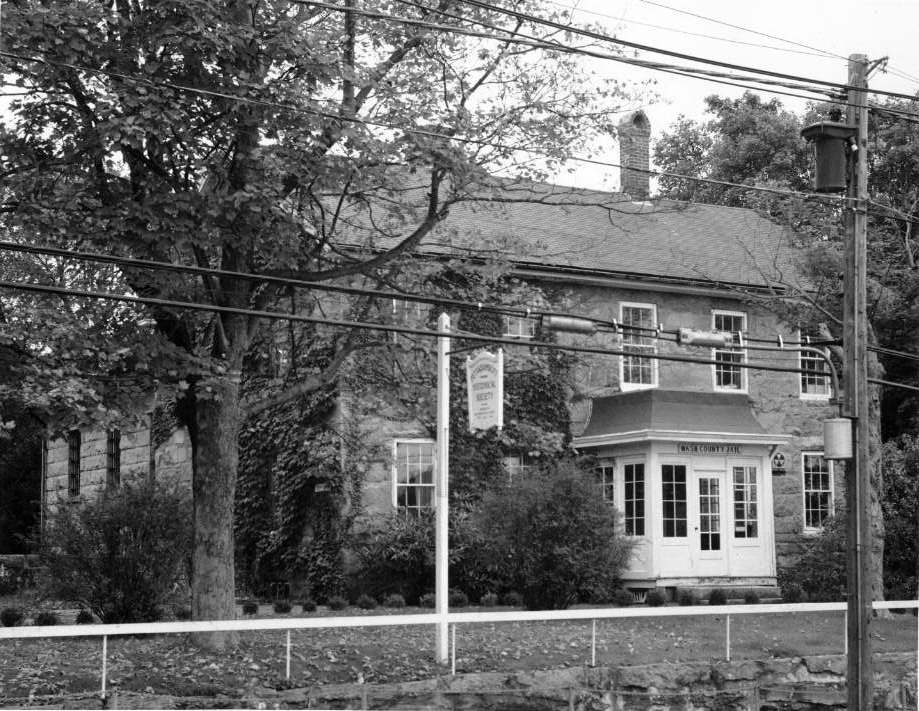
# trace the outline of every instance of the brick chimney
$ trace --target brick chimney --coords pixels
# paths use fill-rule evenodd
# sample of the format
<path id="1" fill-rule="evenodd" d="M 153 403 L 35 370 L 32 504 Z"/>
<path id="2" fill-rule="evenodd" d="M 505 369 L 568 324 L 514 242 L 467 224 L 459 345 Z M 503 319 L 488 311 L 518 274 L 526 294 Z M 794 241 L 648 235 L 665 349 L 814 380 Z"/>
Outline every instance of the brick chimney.
<path id="1" fill-rule="evenodd" d="M 621 192 L 628 194 L 633 200 L 643 200 L 648 198 L 650 174 L 646 172 L 650 166 L 650 121 L 643 111 L 639 110 L 629 114 L 619 122 L 618 130 L 620 151 L 621 179 Z M 633 168 L 640 170 L 629 170 Z"/>

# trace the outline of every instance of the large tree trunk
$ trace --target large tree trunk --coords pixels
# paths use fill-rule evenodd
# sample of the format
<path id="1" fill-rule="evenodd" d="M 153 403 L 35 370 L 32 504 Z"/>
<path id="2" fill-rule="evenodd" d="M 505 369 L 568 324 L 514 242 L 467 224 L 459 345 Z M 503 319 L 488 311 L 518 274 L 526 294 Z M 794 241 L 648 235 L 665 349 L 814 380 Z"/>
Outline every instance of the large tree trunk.
<path id="1" fill-rule="evenodd" d="M 233 619 L 235 615 L 235 585 L 233 516 L 238 462 L 238 433 L 240 417 L 239 384 L 237 378 L 226 378 L 210 385 L 212 392 L 197 393 L 196 404 L 196 441 L 193 472 L 194 525 L 193 570 L 191 587 L 193 620 Z M 199 644 L 220 650 L 236 643 L 236 633 L 213 633 L 197 637 Z"/>

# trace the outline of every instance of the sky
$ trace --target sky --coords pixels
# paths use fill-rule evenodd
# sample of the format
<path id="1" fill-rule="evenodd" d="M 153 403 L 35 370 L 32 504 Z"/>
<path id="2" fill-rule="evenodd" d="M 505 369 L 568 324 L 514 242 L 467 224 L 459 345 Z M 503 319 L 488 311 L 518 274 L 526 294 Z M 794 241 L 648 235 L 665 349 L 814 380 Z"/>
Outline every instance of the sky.
<path id="1" fill-rule="evenodd" d="M 750 67 L 841 83 L 847 79 L 847 56 L 864 53 L 871 60 L 889 57 L 885 70 L 877 69 L 869 76 L 869 88 L 916 94 L 919 90 L 919 41 L 914 30 L 919 24 L 919 0 L 771 0 L 765 3 L 748 0 L 542 0 L 548 9 L 559 6 L 576 7 L 575 21 L 602 24 L 607 32 L 628 41 Z M 593 68 L 617 78 L 638 80 L 655 79 L 659 100 L 641 104 L 651 122 L 652 142 L 681 115 L 704 121 L 704 98 L 713 93 L 737 98 L 745 89 L 597 60 Z M 559 176 L 556 181 L 586 187 L 614 189 L 618 186 L 618 170 L 571 164 L 576 172 Z M 786 108 L 801 113 L 806 101 L 758 91 L 764 99 L 778 98 Z M 638 58 L 675 64 L 691 64 L 683 60 L 639 51 Z M 614 146 L 595 157 L 618 163 L 618 149 Z"/>

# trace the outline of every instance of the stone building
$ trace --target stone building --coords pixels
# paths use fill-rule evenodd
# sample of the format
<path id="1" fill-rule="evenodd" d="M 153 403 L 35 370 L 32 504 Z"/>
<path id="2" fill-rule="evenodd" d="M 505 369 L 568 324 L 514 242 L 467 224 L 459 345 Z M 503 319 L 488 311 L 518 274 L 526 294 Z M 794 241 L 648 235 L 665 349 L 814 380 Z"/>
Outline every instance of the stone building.
<path id="1" fill-rule="evenodd" d="M 626 117 L 621 126 L 625 192 L 614 194 L 533 184 L 507 186 L 511 200 L 499 206 L 455 206 L 428 253 L 440 255 L 513 238 L 519 246 L 510 257 L 519 278 L 563 294 L 570 310 L 609 324 L 586 342 L 616 353 L 587 357 L 578 370 L 576 397 L 571 401 L 576 449 L 598 456 L 598 494 L 622 513 L 623 533 L 637 542 L 626 578 L 627 585 L 638 592 L 652 588 L 773 586 L 779 566 L 791 561 L 805 539 L 819 530 L 843 495 L 842 483 L 822 455 L 822 420 L 835 414 L 827 368 L 819 352 L 779 346 L 803 341 L 797 324 L 781 322 L 775 305 L 797 288 L 796 254 L 786 231 L 749 209 L 648 200 L 648 121 L 641 111 Z M 434 504 L 434 442 L 411 420 L 383 417 L 375 435 L 389 454 L 372 466 L 364 483 L 363 501 L 372 510 L 425 508 Z M 46 472 L 47 496 L 71 494 L 112 483 L 116 446 L 111 435 L 83 434 L 79 446 L 62 441 L 49 448 Z M 182 432 L 150 453 L 149 435 L 141 431 L 120 434 L 122 468 L 188 471 Z M 533 337 L 535 323 L 523 318 L 507 318 L 505 335 L 523 342 Z M 693 334 L 718 334 L 718 340 L 692 346 Z M 506 464 L 516 470 L 527 466 L 523 456 Z M 574 344 L 584 336 L 563 335 Z M 777 369 L 747 368 L 748 363 Z"/>

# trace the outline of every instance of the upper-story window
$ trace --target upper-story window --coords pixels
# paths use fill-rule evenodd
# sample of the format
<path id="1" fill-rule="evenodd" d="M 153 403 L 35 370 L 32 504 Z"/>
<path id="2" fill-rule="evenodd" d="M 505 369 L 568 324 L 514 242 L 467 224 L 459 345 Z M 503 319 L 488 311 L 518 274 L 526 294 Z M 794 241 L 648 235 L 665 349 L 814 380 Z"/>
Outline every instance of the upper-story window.
<path id="1" fill-rule="evenodd" d="M 622 326 L 622 348 L 627 354 L 620 357 L 620 381 L 622 390 L 630 390 L 657 386 L 657 360 L 653 357 L 657 352 L 655 333 L 657 321 L 656 306 L 649 304 L 622 303 L 620 307 L 620 322 Z"/>
<path id="2" fill-rule="evenodd" d="M 394 465 L 393 477 L 394 503 L 399 510 L 415 513 L 434 507 L 435 480 L 434 476 L 435 442 L 428 440 L 403 440 L 395 442 Z"/>
<path id="3" fill-rule="evenodd" d="M 505 315 L 503 318 L 503 337 L 510 338 L 534 339 L 536 331 L 536 319 L 523 316 Z"/>
<path id="4" fill-rule="evenodd" d="M 109 488 L 115 488 L 121 485 L 121 462 L 120 458 L 121 448 L 121 434 L 119 429 L 114 429 L 107 432 L 106 455 L 106 486 Z"/>
<path id="5" fill-rule="evenodd" d="M 81 483 L 80 479 L 81 475 L 81 431 L 75 429 L 68 432 L 68 494 L 73 497 L 79 496 L 80 492 Z"/>
<path id="6" fill-rule="evenodd" d="M 834 492 L 832 462 L 824 459 L 822 452 L 804 452 L 802 456 L 804 530 L 816 530 L 822 528 L 825 522 L 834 512 Z"/>
<path id="7" fill-rule="evenodd" d="M 823 357 L 815 353 L 803 350 L 799 352 L 800 384 L 800 392 L 802 399 L 828 399 L 831 395 L 831 387 L 827 364 Z M 802 342 L 802 346 L 807 346 L 809 339 L 807 333 L 801 332 L 799 340 Z"/>
<path id="8" fill-rule="evenodd" d="M 727 348 L 719 348 L 713 349 L 713 358 L 716 362 L 713 368 L 715 390 L 729 390 L 746 391 L 746 369 L 737 364 L 746 363 L 746 351 L 742 348 L 743 334 L 746 330 L 746 314 L 741 312 L 713 311 L 713 330 L 732 334 L 732 346 Z"/>

